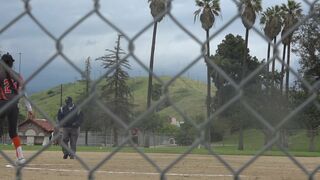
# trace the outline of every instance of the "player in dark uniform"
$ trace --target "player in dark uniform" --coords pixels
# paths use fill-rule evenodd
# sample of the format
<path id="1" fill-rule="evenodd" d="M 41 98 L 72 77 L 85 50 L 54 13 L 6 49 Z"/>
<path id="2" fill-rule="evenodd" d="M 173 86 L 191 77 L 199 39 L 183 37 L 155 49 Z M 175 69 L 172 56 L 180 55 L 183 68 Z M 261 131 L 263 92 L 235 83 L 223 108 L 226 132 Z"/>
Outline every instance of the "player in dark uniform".
<path id="1" fill-rule="evenodd" d="M 1 119 L 7 118 L 9 135 L 15 147 L 17 160 L 15 164 L 19 165 L 23 164 L 25 161 L 22 151 L 20 139 L 17 133 L 17 123 L 19 111 L 18 106 L 18 100 L 14 101 L 16 96 L 21 92 L 23 87 L 22 80 L 19 74 L 12 70 L 14 60 L 8 52 L 1 57 L 0 68 L 0 113 Z M 32 107 L 25 97 L 25 102 L 28 112 L 28 118 L 33 118 Z M 6 106 L 10 102 L 13 101 L 15 102 L 7 107 Z M 0 132 L 0 136 L 3 134 Z"/>

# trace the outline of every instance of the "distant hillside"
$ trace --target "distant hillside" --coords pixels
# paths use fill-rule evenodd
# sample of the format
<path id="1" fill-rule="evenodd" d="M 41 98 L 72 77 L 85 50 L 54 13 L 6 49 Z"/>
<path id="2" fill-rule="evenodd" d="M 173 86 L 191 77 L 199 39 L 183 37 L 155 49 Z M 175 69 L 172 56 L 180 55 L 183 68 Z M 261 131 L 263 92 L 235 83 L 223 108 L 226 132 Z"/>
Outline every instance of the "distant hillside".
<path id="1" fill-rule="evenodd" d="M 184 113 L 191 117 L 201 114 L 205 114 L 205 110 L 206 86 L 203 82 L 191 80 L 186 78 L 178 78 L 171 84 L 169 90 L 168 94 L 171 99 L 180 110 Z M 35 104 L 45 113 L 54 120 L 56 119 L 56 114 L 60 106 L 60 86 L 59 86 L 34 94 L 30 97 Z M 134 97 L 134 105 L 135 103 L 134 112 L 142 112 L 146 110 L 147 84 L 148 77 L 136 77 L 130 79 L 128 83 Z M 85 82 L 78 81 L 74 83 L 63 84 L 63 102 L 66 96 L 70 96 L 74 98 L 74 101 L 78 101 L 85 90 Z M 179 120 L 183 119 L 172 107 L 167 104 L 163 104 L 159 112 L 160 116 L 168 116 L 175 117 Z M 103 79 L 99 84 L 97 89 L 100 90 L 107 83 Z M 168 77 L 161 77 L 162 82 L 167 82 L 172 78 Z M 38 111 L 37 117 L 42 117 Z M 25 113 L 24 109 L 21 113 Z M 153 81 L 156 83 L 156 80 Z"/>

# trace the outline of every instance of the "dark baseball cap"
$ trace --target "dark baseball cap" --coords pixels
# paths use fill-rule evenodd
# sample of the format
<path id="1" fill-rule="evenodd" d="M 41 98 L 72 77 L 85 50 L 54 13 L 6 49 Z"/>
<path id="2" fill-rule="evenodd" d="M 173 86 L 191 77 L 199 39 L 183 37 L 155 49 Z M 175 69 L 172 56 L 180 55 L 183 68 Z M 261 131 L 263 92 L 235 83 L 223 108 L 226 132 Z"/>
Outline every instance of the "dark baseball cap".
<path id="1" fill-rule="evenodd" d="M 6 62 L 11 62 L 9 61 L 14 62 L 15 61 L 9 53 L 5 53 L 7 54 L 2 55 L 1 59 Z"/>
<path id="2" fill-rule="evenodd" d="M 71 105 L 72 101 L 72 98 L 69 96 L 65 99 L 65 103 L 69 104 L 70 103 Z"/>

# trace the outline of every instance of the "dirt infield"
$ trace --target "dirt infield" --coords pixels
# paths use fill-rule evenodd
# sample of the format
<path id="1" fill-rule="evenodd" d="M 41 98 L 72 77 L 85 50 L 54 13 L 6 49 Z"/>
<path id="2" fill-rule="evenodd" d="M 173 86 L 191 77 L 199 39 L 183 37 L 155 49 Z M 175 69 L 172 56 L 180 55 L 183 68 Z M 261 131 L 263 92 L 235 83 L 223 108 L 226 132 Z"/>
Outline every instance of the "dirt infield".
<path id="1" fill-rule="evenodd" d="M 22 170 L 23 180 L 86 180 L 89 174 L 77 160 L 63 159 L 61 152 L 50 152 L 44 152 L 30 163 Z M 98 169 L 94 176 L 96 180 L 104 179 L 121 180 L 153 180 L 160 179 L 160 176 L 156 169 L 138 153 L 118 153 Z M 216 179 L 222 180 L 227 179 L 233 179 L 232 173 L 213 156 L 201 155 L 188 155 L 176 164 L 166 173 L 167 180 L 186 180 L 195 179 L 199 180 Z M 252 164 L 241 173 L 241 179 L 258 180 L 288 180 L 307 179 L 306 174 L 289 159 L 285 157 L 277 157 L 261 156 Z M 176 159 L 180 155 L 172 154 L 146 154 L 151 159 L 158 165 L 160 169 L 164 169 Z M 92 152 L 79 152 L 78 155 L 92 168 L 110 153 Z M 2 157 L 0 157 L 0 180 L 10 180 L 15 179 L 16 170 Z M 250 156 L 222 156 L 230 165 L 233 169 L 238 169 L 247 161 L 253 157 Z M 315 158 L 297 158 L 310 172 L 320 164 L 320 158 Z M 24 153 L 27 158 L 36 152 L 28 151 Z M 14 151 L 5 151 L 10 157 L 14 157 Z M 319 179 L 320 175 L 318 172 L 314 179 Z"/>

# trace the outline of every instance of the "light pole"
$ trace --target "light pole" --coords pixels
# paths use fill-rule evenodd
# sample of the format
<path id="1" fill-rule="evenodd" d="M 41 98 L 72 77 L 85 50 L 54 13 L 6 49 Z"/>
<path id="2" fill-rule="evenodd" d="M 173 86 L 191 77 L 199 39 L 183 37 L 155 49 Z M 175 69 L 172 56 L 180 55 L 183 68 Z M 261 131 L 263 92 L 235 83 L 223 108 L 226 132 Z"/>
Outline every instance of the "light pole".
<path id="1" fill-rule="evenodd" d="M 20 51 L 19 53 L 19 74 L 21 74 L 21 57 L 22 53 Z"/>

